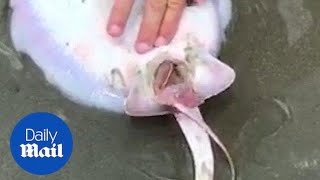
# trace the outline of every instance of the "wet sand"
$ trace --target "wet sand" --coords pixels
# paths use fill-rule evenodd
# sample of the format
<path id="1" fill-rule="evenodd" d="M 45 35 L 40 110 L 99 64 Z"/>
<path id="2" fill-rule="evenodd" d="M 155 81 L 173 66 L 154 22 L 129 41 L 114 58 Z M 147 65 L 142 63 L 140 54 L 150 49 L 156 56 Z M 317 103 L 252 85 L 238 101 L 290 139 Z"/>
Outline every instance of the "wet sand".
<path id="1" fill-rule="evenodd" d="M 218 134 L 229 149 L 236 163 L 239 180 L 315 180 L 320 178 L 320 92 L 320 21 L 317 20 L 320 15 L 320 1 L 308 0 L 275 0 L 271 1 L 253 0 L 235 1 L 235 18 L 229 32 L 229 39 L 221 53 L 221 59 L 229 64 L 236 70 L 237 76 L 235 83 L 230 89 L 208 101 L 202 108 L 203 115 L 210 125 Z M 19 168 L 10 154 L 9 141 L 12 129 L 19 119 L 32 112 L 39 111 L 47 111 L 57 114 L 68 122 L 74 137 L 74 152 L 68 164 L 60 171 L 44 178 L 48 179 L 75 180 L 100 179 L 123 180 L 149 180 L 162 179 L 179 180 L 192 180 L 193 171 L 191 155 L 178 125 L 169 117 L 141 118 L 130 118 L 126 116 L 113 115 L 99 110 L 78 105 L 66 99 L 54 88 L 45 81 L 41 73 L 28 58 L 16 56 L 10 47 L 10 42 L 7 29 L 6 11 L 0 11 L 0 162 L 0 180 L 24 180 L 45 179 L 30 175 Z M 218 158 L 216 180 L 229 180 L 228 166 L 222 152 L 216 148 Z M 0 9 L 5 9 L 6 0 L 0 0 Z"/>

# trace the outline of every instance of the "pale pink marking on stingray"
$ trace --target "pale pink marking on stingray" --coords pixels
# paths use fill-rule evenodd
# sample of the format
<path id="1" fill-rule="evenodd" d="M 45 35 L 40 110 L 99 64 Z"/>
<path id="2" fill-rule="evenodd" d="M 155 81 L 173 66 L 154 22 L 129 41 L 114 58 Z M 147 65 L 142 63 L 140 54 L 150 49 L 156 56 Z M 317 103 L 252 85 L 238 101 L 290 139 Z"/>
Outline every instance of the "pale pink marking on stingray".
<path id="1" fill-rule="evenodd" d="M 74 53 L 80 58 L 78 59 L 85 60 L 89 60 L 89 59 L 91 55 L 91 50 L 90 52 L 91 47 L 87 44 L 89 43 L 80 43 L 76 45 L 73 49 Z"/>

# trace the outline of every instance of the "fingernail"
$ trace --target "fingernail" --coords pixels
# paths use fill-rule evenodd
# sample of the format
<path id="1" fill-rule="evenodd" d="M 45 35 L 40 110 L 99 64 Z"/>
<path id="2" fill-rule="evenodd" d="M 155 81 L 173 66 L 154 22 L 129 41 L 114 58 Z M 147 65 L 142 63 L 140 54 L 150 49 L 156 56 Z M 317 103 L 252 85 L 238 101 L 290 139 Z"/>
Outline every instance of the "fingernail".
<path id="1" fill-rule="evenodd" d="M 169 44 L 168 43 L 168 42 L 164 37 L 160 36 L 160 38 L 159 36 L 155 42 L 155 46 L 157 47 L 165 45 Z"/>
<path id="2" fill-rule="evenodd" d="M 145 43 L 138 43 L 136 46 L 136 51 L 139 53 L 144 53 L 152 49 L 152 46 L 149 45 Z"/>
<path id="3" fill-rule="evenodd" d="M 122 29 L 117 25 L 111 25 L 109 29 L 108 30 L 109 34 L 112 36 L 120 36 L 122 32 Z"/>

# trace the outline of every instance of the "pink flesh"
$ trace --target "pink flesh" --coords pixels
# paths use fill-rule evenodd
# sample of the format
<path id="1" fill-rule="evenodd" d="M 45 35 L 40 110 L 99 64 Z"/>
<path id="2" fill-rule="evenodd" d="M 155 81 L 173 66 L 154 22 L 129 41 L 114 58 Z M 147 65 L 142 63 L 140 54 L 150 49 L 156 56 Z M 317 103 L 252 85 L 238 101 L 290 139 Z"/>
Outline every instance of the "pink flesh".
<path id="1" fill-rule="evenodd" d="M 161 104 L 165 105 L 172 106 L 177 103 L 182 104 L 185 106 L 190 108 L 199 106 L 202 103 L 193 89 L 191 84 L 186 81 L 182 75 L 177 71 L 173 62 L 165 61 L 161 64 L 160 64 L 155 75 L 155 78 L 153 86 L 156 96 L 156 100 Z"/>

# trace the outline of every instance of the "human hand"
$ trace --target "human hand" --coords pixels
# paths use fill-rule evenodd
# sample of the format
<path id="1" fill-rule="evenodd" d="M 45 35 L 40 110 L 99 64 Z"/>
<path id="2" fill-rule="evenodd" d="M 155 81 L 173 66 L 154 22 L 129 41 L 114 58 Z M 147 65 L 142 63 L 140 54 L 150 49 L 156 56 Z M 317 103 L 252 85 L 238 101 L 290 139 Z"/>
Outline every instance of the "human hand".
<path id="1" fill-rule="evenodd" d="M 163 46 L 169 43 L 173 38 L 176 33 L 183 11 L 186 6 L 186 0 L 145 0 L 145 7 L 143 15 L 143 19 L 140 28 L 138 36 L 135 44 L 135 48 L 138 53 L 143 53 L 147 52 L 155 47 Z M 119 37 L 123 32 L 125 26 L 127 22 L 131 9 L 135 0 L 115 0 L 110 17 L 108 24 L 107 30 L 110 35 L 114 37 Z"/>

